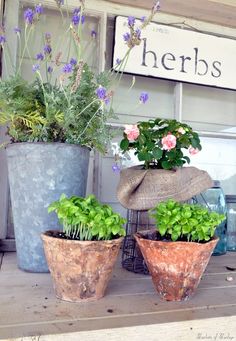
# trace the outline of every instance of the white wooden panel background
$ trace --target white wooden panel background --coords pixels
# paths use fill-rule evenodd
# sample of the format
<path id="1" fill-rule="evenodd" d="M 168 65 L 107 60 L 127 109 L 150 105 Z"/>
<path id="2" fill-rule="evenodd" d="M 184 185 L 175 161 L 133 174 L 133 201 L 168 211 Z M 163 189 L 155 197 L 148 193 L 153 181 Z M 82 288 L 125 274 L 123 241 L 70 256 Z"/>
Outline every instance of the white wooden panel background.
<path id="1" fill-rule="evenodd" d="M 183 84 L 183 94 L 181 83 L 136 76 L 136 83 L 131 91 L 127 92 L 132 82 L 132 76 L 125 75 L 116 94 L 114 102 L 116 112 L 119 114 L 119 119 L 110 122 L 121 125 L 147 119 L 153 117 L 160 117 L 181 119 L 190 124 L 196 129 L 203 131 L 224 132 L 225 129 L 236 127 L 236 91 L 216 89 L 187 84 Z M 101 0 L 86 0 L 89 16 L 87 19 L 88 28 L 85 29 L 85 39 L 90 40 L 90 31 L 95 28 L 99 32 L 97 41 L 92 41 L 87 53 L 88 63 L 96 70 L 102 70 L 105 63 L 108 69 L 111 64 L 113 37 L 113 29 L 114 15 L 132 15 L 140 17 L 148 14 L 147 10 L 114 4 Z M 231 186 L 231 177 L 222 176 L 226 166 L 231 169 L 232 179 L 236 173 L 236 160 L 231 159 L 232 154 L 235 154 L 236 144 L 234 140 L 206 139 L 203 144 L 205 148 L 200 157 L 194 161 L 204 168 L 214 170 L 213 177 L 221 179 L 225 190 L 228 194 L 236 194 L 236 181 Z M 91 154 L 88 188 L 88 193 L 94 192 L 102 201 L 110 203 L 116 209 L 125 215 L 125 211 L 119 204 L 116 198 L 116 186 L 120 175 L 112 172 L 113 159 L 110 153 L 104 157 Z M 169 24 L 180 23 L 176 26 L 182 26 L 184 22 L 201 31 L 236 38 L 236 30 L 234 29 L 181 17 L 160 13 L 155 19 L 161 23 Z M 46 0 L 43 2 L 51 8 L 45 12 L 50 18 L 50 25 L 46 27 L 43 21 L 40 27 L 40 39 L 35 40 L 32 45 L 33 55 L 39 52 L 37 46 L 44 32 L 50 31 L 54 35 L 59 36 L 61 30 L 60 17 L 56 15 L 55 0 Z M 0 239 L 3 235 L 3 223 L 6 201 L 2 194 L 6 195 L 6 177 L 4 173 L 5 161 L 2 161 L 1 150 L 0 155 L 0 189 L 1 193 L 0 200 Z M 17 22 L 17 6 L 18 0 L 7 0 L 6 22 L 7 26 Z M 137 105 L 139 96 L 141 91 L 149 91 L 150 101 L 145 105 Z M 23 73 L 28 80 L 32 76 L 31 67 L 26 69 L 29 60 L 24 60 Z M 72 9 L 78 5 L 78 0 L 67 0 Z M 20 3 L 35 4 L 34 0 L 27 0 Z M 22 25 L 22 10 L 19 16 Z M 209 155 L 214 159 L 209 164 Z M 223 153 L 227 149 L 229 153 Z M 226 159 L 222 158 L 227 155 Z"/>
<path id="2" fill-rule="evenodd" d="M 34 76 L 31 68 L 32 63 L 38 63 L 35 58 L 36 54 L 43 51 L 45 33 L 49 32 L 52 37 L 52 48 L 53 54 L 52 65 L 54 69 L 52 75 L 58 76 L 63 72 L 61 71 L 63 64 L 67 62 L 68 52 L 70 49 L 70 56 L 76 58 L 73 40 L 71 34 L 64 34 L 70 24 L 70 17 L 68 21 L 65 13 L 65 20 L 63 24 L 60 14 L 57 10 L 46 10 L 35 27 L 34 32 L 29 42 L 31 57 L 33 58 L 32 62 L 27 56 L 25 57 L 22 69 L 22 74 L 26 79 L 31 80 Z M 93 30 L 98 31 L 98 19 L 94 17 L 86 17 L 86 23 L 83 28 L 83 45 L 85 60 L 95 72 L 98 70 L 98 61 L 99 49 L 98 40 L 91 38 L 91 31 Z M 58 67 L 54 65 L 55 57 L 59 51 L 63 53 L 60 59 L 62 65 Z M 20 11 L 20 26 L 23 32 L 24 29 L 23 12 L 25 8 Z M 46 68 L 42 68 L 42 72 Z"/>
<path id="3" fill-rule="evenodd" d="M 236 140 L 225 139 L 207 138 L 205 137 L 201 139 L 202 143 L 203 149 L 200 153 L 192 157 L 192 165 L 196 166 L 207 171 L 211 176 L 214 179 L 220 180 L 223 189 L 226 194 L 236 194 Z"/>
<path id="4" fill-rule="evenodd" d="M 184 84 L 183 89 L 183 114 L 182 116 L 183 120 L 188 122 L 196 129 L 200 130 L 215 131 L 219 132 L 236 126 L 236 91 L 226 90 L 216 88 L 206 87 L 189 84 Z M 232 71 L 232 75 L 236 76 L 236 71 L 235 74 Z"/>
<path id="5" fill-rule="evenodd" d="M 131 90 L 129 86 L 132 86 L 133 78 L 131 75 L 124 75 L 114 96 L 114 106 L 115 112 L 119 114 L 119 118 L 117 122 L 127 123 L 135 123 L 139 120 L 147 120 L 148 118 L 157 117 L 174 118 L 174 89 L 175 83 L 158 79 L 147 78 L 145 77 L 136 76 L 134 85 Z M 139 97 L 142 91 L 148 92 L 149 96 L 149 100 L 144 104 L 139 103 Z"/>

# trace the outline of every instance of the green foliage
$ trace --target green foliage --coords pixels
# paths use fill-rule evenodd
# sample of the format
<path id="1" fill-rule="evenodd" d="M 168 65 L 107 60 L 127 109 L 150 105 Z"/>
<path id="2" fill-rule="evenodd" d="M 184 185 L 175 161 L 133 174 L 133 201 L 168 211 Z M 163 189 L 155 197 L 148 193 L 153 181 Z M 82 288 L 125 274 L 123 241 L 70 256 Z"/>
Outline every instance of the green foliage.
<path id="1" fill-rule="evenodd" d="M 59 86 L 55 85 L 53 86 L 48 83 L 41 84 L 39 79 L 32 83 L 28 83 L 19 76 L 12 77 L 5 81 L 0 82 L 0 104 L 1 110 L 0 121 L 0 125 L 8 124 L 8 133 L 11 138 L 12 142 L 61 142 L 84 145 L 90 148 L 95 148 L 103 153 L 106 151 L 106 147 L 112 136 L 110 129 L 106 124 L 109 118 L 114 117 L 112 109 L 106 106 L 97 98 L 95 90 L 101 85 L 107 85 L 110 81 L 110 73 L 104 73 L 97 78 L 86 64 L 84 64 L 80 84 L 76 91 L 72 93 L 71 88 L 75 81 L 77 68 L 75 68 L 68 84 L 63 89 Z"/>
<path id="2" fill-rule="evenodd" d="M 83 198 L 75 196 L 68 198 L 64 195 L 62 195 L 59 201 L 54 202 L 49 206 L 48 211 L 49 212 L 55 211 L 59 219 L 63 226 L 63 231 L 68 239 L 83 240 L 110 240 L 125 235 L 125 229 L 121 226 L 125 223 L 125 219 L 118 214 L 113 212 L 112 208 L 108 205 L 102 204 L 98 202 L 94 195 L 90 195 L 86 198 Z"/>
<path id="3" fill-rule="evenodd" d="M 158 119 L 138 122 L 137 126 L 139 130 L 139 136 L 133 141 L 129 141 L 127 134 L 124 132 L 124 137 L 120 144 L 120 147 L 123 153 L 133 149 L 139 160 L 144 162 L 145 168 L 172 169 L 176 167 L 181 167 L 186 163 L 190 163 L 190 160 L 188 156 L 184 156 L 182 149 L 188 149 L 191 147 L 197 150 L 202 150 L 199 137 L 197 133 L 193 131 L 189 125 L 173 120 L 157 118 Z M 172 135 L 176 140 L 176 145 L 169 150 L 164 150 L 162 142 L 162 138 L 167 136 Z"/>
<path id="4" fill-rule="evenodd" d="M 35 98 L 35 93 L 34 89 L 27 84 L 24 80 L 19 77 L 12 77 L 8 80 L 0 82 L 0 106 L 1 110 L 0 121 L 0 125 L 8 124 L 8 131 L 13 141 L 17 140 L 18 132 L 20 131 L 22 132 L 20 142 L 24 142 L 24 136 L 28 134 L 34 134 L 37 126 L 43 124 L 43 118 L 41 115 L 42 108 L 39 104 Z"/>
<path id="5" fill-rule="evenodd" d="M 161 236 L 174 241 L 180 240 L 195 241 L 197 242 L 210 240 L 214 235 L 215 230 L 218 225 L 225 219 L 225 216 L 216 212 L 210 212 L 205 208 L 203 206 L 176 202 L 172 200 L 167 200 L 169 201 L 159 203 L 151 212 L 151 216 L 155 219 L 157 230 Z"/>

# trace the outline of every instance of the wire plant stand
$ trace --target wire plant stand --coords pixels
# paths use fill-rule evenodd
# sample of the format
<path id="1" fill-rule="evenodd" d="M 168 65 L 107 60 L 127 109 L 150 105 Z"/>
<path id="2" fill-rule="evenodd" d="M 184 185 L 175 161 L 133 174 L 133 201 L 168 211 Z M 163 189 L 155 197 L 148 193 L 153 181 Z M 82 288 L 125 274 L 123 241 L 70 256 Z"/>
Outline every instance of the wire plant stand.
<path id="1" fill-rule="evenodd" d="M 138 211 L 127 209 L 127 213 L 126 236 L 123 243 L 122 256 L 122 267 L 129 271 L 136 273 L 149 275 L 149 271 L 146 264 L 141 252 L 133 236 L 134 233 L 141 231 L 150 229 L 155 228 L 155 224 L 148 215 L 148 211 Z"/>

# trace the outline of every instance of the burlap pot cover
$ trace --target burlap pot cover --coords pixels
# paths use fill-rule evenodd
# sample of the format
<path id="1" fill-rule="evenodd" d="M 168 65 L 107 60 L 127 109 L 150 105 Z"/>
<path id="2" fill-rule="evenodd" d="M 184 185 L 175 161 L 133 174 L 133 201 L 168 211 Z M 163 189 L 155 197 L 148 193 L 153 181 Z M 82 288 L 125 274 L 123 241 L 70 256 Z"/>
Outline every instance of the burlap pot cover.
<path id="1" fill-rule="evenodd" d="M 200 170 L 195 167 L 185 167 L 174 170 L 152 169 L 144 170 L 142 166 L 136 166 L 124 169 L 120 172 L 120 179 L 117 190 L 117 197 L 121 204 L 126 208 L 136 210 L 147 210 L 153 208 L 159 202 L 171 199 L 178 201 L 185 201 L 213 186 L 213 182 L 209 175 L 206 171 Z"/>

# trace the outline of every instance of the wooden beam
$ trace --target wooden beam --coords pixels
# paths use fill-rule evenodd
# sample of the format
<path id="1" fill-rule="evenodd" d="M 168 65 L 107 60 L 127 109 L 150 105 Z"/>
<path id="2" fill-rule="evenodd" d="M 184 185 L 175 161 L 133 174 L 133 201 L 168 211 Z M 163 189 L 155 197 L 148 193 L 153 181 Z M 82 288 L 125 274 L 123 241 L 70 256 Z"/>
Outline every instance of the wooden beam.
<path id="1" fill-rule="evenodd" d="M 109 17 L 113 17 L 117 15 L 126 15 L 124 16 L 132 15 L 138 18 L 140 18 L 145 15 L 148 15 L 149 11 L 153 4 L 152 0 L 145 1 L 141 0 L 139 2 L 131 0 L 86 0 L 86 13 L 89 15 L 96 15 L 97 13 L 106 12 Z M 194 19 L 193 16 L 188 17 L 184 16 L 184 13 L 180 13 L 180 15 L 171 14 L 166 14 L 162 7 L 159 13 L 154 19 L 153 21 L 156 22 L 169 25 L 177 24 L 181 24 L 185 23 L 186 25 L 202 32 L 215 34 L 224 37 L 230 37 L 234 39 L 236 36 L 236 25 L 235 27 L 236 20 L 230 20 L 235 22 L 231 27 L 230 25 L 218 26 L 223 24 L 217 23 L 212 23 L 210 19 L 210 21 L 201 21 L 198 19 Z M 57 8 L 55 0 L 44 0 L 44 6 L 50 8 L 55 9 Z M 71 11 L 78 6 L 78 0 L 67 0 L 68 6 Z M 20 0 L 21 5 L 30 6 L 32 5 L 32 0 Z M 234 13 L 234 7 L 230 7 L 230 12 Z M 166 0 L 163 2 L 167 3 L 172 0 Z M 222 18 L 224 18 L 224 13 L 222 13 Z M 179 0 L 182 1 L 188 1 L 186 0 Z M 225 22 L 227 21 L 225 18 Z"/>
<path id="2" fill-rule="evenodd" d="M 174 93 L 174 118 L 179 121 L 181 122 L 182 120 L 182 111 L 183 93 L 183 83 L 179 82 L 175 84 Z"/>
<path id="3" fill-rule="evenodd" d="M 6 157 L 5 151 L 2 147 L 0 150 L 0 239 L 6 238 L 7 233 L 8 207 L 9 196 L 8 179 L 8 175 Z M 0 127 L 0 144 L 5 141 L 7 140 L 5 134 L 6 129 L 2 127 L 1 129 Z"/>
<path id="4" fill-rule="evenodd" d="M 14 1 L 14 10 L 12 10 L 12 2 L 6 1 L 1 0 L 0 4 L 1 14 L 1 23 L 4 23 L 5 31 L 9 46 L 9 50 L 11 51 L 11 56 L 14 63 L 16 65 L 17 51 L 17 40 L 16 35 L 12 28 L 18 26 L 19 6 L 19 0 Z M 4 148 L 0 148 L 0 239 L 6 238 L 7 234 L 8 211 L 9 207 L 9 196 L 8 175 L 6 155 Z M 6 128 L 2 127 L 0 129 L 0 144 L 7 141 L 9 140 L 6 136 Z M 7 70 L 3 67 L 2 74 L 2 78 L 8 77 L 8 73 L 13 71 L 12 66 L 9 62 L 8 64 Z M 4 8 L 4 13 L 2 12 Z"/>
<path id="5" fill-rule="evenodd" d="M 8 181 L 7 172 L 6 159 L 5 150 L 2 148 L 0 148 L 0 239 L 6 237 L 7 233 L 7 222 L 8 202 Z M 5 1 L 4 0 L 0 0 L 0 21 L 1 25 L 3 25 L 4 19 L 4 5 Z M 6 130 L 5 128 L 0 128 L 0 144 L 6 140 L 5 134 Z M 2 53 L 1 55 L 1 74 L 2 72 Z"/>
<path id="6" fill-rule="evenodd" d="M 5 0 L 0 0 L 0 17 L 1 25 L 3 22 L 3 12 Z"/>
<path id="7" fill-rule="evenodd" d="M 153 5 L 154 1 L 152 0 L 145 0 L 147 1 L 139 0 L 107 0 L 105 1 L 111 2 L 128 6 L 143 8 L 147 9 L 151 9 Z"/>
<path id="8" fill-rule="evenodd" d="M 166 0 L 161 2 L 161 7 L 160 12 L 176 15 L 180 16 L 212 23 L 235 28 L 236 26 L 236 15 L 235 6 L 236 4 L 234 0 L 193 0 Z M 143 0 L 108 0 L 106 1 L 118 4 L 146 9 L 151 9 L 153 5 L 154 1 L 150 0 L 143 1 Z"/>
<path id="9" fill-rule="evenodd" d="M 2 239 L 4 240 L 0 240 L 0 252 L 15 252 L 16 250 L 16 248 L 15 239 Z M 0 257 L 1 259 L 1 255 Z"/>

